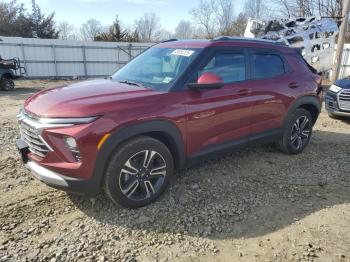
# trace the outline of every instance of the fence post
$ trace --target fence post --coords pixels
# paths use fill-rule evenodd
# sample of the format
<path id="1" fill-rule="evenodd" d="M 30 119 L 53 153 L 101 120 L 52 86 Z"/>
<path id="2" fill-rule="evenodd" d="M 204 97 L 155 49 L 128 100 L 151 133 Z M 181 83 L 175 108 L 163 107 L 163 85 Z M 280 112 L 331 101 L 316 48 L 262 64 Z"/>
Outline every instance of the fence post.
<path id="1" fill-rule="evenodd" d="M 52 47 L 53 56 L 55 69 L 55 75 L 57 79 L 58 77 L 58 68 L 56 54 L 55 44 L 53 44 Z"/>
<path id="2" fill-rule="evenodd" d="M 343 59 L 342 58 L 342 63 L 340 67 L 340 71 L 339 75 L 340 74 L 339 78 L 341 79 L 345 77 L 347 66 L 348 59 L 349 57 L 349 53 L 350 49 L 346 48 L 344 48 L 342 57 Z"/>
<path id="3" fill-rule="evenodd" d="M 84 72 L 86 78 L 88 77 L 87 70 L 86 54 L 86 46 L 84 45 L 82 46 L 83 56 Z"/>
<path id="4" fill-rule="evenodd" d="M 28 77 L 27 64 L 25 53 L 25 50 L 23 42 L 20 44 L 21 48 L 22 54 L 24 65 L 26 72 L 26 73 Z"/>
<path id="5" fill-rule="evenodd" d="M 120 50 L 117 46 L 117 68 L 119 71 L 120 65 Z"/>
<path id="6" fill-rule="evenodd" d="M 129 55 L 129 62 L 132 58 L 132 52 L 131 54 L 132 50 L 132 43 L 129 43 L 128 49 L 129 53 L 128 51 Z"/>

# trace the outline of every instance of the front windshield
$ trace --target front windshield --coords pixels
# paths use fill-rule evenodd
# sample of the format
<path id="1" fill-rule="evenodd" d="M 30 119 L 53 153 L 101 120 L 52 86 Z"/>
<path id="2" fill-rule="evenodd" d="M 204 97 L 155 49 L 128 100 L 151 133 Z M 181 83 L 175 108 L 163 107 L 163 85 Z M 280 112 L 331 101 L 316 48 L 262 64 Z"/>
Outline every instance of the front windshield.
<path id="1" fill-rule="evenodd" d="M 174 82 L 188 67 L 199 53 L 201 49 L 173 48 L 159 48 L 155 47 L 149 49 L 135 58 L 115 73 L 112 77 L 113 80 L 128 83 L 138 84 L 157 90 L 168 90 Z"/>

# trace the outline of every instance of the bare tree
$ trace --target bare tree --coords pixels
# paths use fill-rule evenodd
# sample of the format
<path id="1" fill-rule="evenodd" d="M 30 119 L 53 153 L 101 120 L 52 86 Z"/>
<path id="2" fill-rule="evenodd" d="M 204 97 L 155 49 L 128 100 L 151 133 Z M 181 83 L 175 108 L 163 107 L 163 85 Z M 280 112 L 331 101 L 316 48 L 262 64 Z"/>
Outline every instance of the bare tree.
<path id="1" fill-rule="evenodd" d="M 243 37 L 244 33 L 248 20 L 248 18 L 244 12 L 241 12 L 234 21 L 231 25 L 230 31 L 229 34 L 233 36 L 236 36 Z"/>
<path id="2" fill-rule="evenodd" d="M 234 19 L 233 0 L 201 0 L 197 8 L 192 9 L 190 12 L 192 16 L 194 21 L 205 29 L 206 33 L 205 37 L 210 38 L 214 37 L 217 34 L 227 34 L 230 30 L 231 25 Z"/>
<path id="3" fill-rule="evenodd" d="M 191 38 L 193 37 L 194 29 L 191 22 L 189 21 L 181 20 L 178 24 L 175 30 L 175 37 L 182 39 L 186 39 Z"/>
<path id="4" fill-rule="evenodd" d="M 59 32 L 59 39 L 66 40 L 78 40 L 78 37 L 76 32 L 75 29 L 74 25 L 67 23 L 69 22 L 64 21 L 59 24 L 57 29 Z"/>
<path id="5" fill-rule="evenodd" d="M 206 32 L 204 28 L 200 26 L 196 26 L 198 27 L 193 27 L 193 33 L 192 38 L 198 39 L 202 39 L 206 37 L 207 36 Z"/>
<path id="6" fill-rule="evenodd" d="M 169 31 L 163 28 L 158 29 L 156 32 L 155 32 L 152 40 L 156 42 L 158 42 L 166 40 L 173 38 L 173 34 Z"/>
<path id="7" fill-rule="evenodd" d="M 212 7 L 214 11 L 215 17 L 218 27 L 217 29 L 219 34 L 227 34 L 229 31 L 234 19 L 234 15 L 233 8 L 234 8 L 232 0 L 212 0 Z"/>
<path id="8" fill-rule="evenodd" d="M 275 0 L 275 1 L 279 7 L 280 13 L 284 16 L 289 18 L 293 17 L 304 16 L 321 16 L 340 17 L 342 13 L 342 8 L 343 0 Z"/>
<path id="9" fill-rule="evenodd" d="M 94 19 L 91 19 L 89 20 L 81 26 L 80 31 L 82 38 L 87 41 L 92 40 L 103 32 L 103 28 L 100 22 Z"/>
<path id="10" fill-rule="evenodd" d="M 215 0 L 200 0 L 199 5 L 198 7 L 191 10 L 190 12 L 195 22 L 200 25 L 203 26 L 206 32 L 206 37 L 210 38 L 214 36 L 215 32 L 215 27 L 214 23 L 215 17 L 215 13 L 213 9 L 213 1 Z"/>
<path id="11" fill-rule="evenodd" d="M 275 0 L 277 7 L 279 11 L 278 12 L 281 17 L 287 18 L 291 18 L 292 17 L 293 9 L 292 11 L 293 7 L 292 4 L 290 0 Z"/>
<path id="12" fill-rule="evenodd" d="M 147 42 L 152 41 L 155 37 L 155 33 L 159 30 L 160 30 L 159 22 L 159 18 L 153 13 L 146 13 L 140 19 L 135 21 L 135 27 L 140 37 L 141 41 L 143 41 Z"/>
<path id="13" fill-rule="evenodd" d="M 245 3 L 244 7 L 244 11 L 247 16 L 251 18 L 258 19 L 264 19 L 269 16 L 269 9 L 265 2 L 261 0 L 247 0 Z M 287 0 L 283 0 L 281 1 L 286 1 L 287 3 Z"/>

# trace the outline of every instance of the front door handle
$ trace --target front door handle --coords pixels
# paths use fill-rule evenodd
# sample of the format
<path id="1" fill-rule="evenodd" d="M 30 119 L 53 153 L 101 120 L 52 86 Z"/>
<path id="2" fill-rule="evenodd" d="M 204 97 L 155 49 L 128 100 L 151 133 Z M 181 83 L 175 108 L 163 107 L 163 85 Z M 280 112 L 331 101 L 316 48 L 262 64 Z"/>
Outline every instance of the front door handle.
<path id="1" fill-rule="evenodd" d="M 294 82 L 290 82 L 288 85 L 288 87 L 293 89 L 299 87 L 298 83 Z"/>
<path id="2" fill-rule="evenodd" d="M 245 96 L 249 95 L 249 90 L 247 89 L 242 89 L 238 91 L 238 95 L 241 96 Z"/>

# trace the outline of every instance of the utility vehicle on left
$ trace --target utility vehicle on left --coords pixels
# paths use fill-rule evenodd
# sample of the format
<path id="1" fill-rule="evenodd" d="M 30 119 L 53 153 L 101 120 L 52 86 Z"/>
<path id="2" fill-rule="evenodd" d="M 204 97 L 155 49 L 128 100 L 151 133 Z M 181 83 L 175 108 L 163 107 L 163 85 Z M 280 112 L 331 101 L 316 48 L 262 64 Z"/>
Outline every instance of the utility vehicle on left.
<path id="1" fill-rule="evenodd" d="M 8 59 L 4 59 L 0 57 L 0 89 L 5 91 L 9 91 L 14 89 L 15 85 L 14 80 L 20 78 L 24 76 L 26 72 L 25 68 L 20 64 L 20 60 L 17 58 Z"/>

